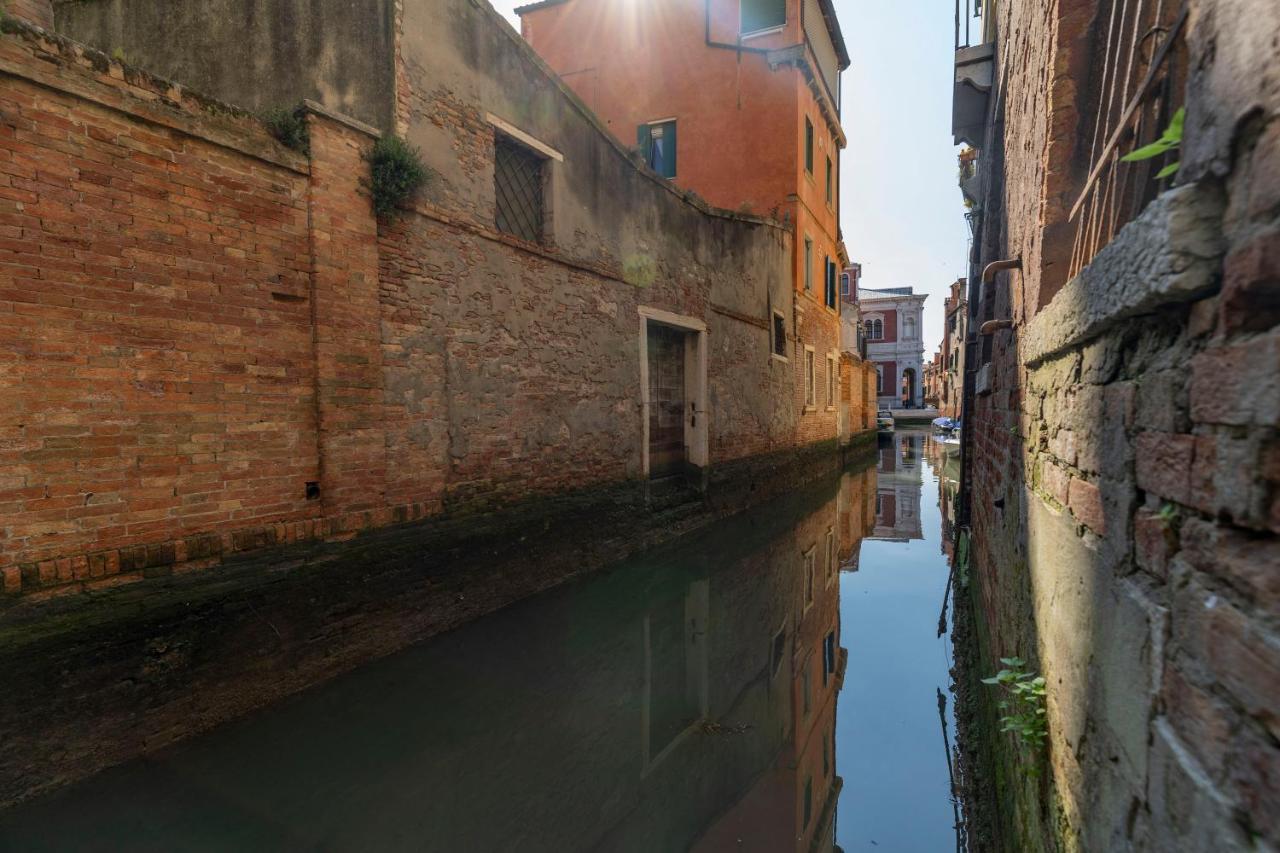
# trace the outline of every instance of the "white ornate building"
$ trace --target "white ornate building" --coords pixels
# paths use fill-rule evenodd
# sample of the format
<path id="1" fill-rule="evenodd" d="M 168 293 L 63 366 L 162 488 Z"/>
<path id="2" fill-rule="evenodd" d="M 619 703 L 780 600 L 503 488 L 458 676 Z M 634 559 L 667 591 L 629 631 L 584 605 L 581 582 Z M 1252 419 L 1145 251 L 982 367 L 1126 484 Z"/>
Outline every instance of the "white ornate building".
<path id="1" fill-rule="evenodd" d="M 868 360 L 875 364 L 878 375 L 878 401 L 881 408 L 916 408 L 923 406 L 923 309 L 927 294 L 914 294 L 911 287 L 876 289 L 860 288 L 858 292 L 861 319 L 866 335 Z"/>

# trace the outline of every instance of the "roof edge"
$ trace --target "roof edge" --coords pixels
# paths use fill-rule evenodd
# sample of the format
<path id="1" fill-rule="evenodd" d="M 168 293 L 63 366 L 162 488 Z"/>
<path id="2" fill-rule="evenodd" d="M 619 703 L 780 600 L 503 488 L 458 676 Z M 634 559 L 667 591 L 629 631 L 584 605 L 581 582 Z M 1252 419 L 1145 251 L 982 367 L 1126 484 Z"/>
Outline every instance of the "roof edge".
<path id="1" fill-rule="evenodd" d="M 513 11 L 516 15 L 521 16 L 527 13 L 537 11 L 549 7 L 569 2 L 569 0 L 538 0 L 538 1 L 515 7 Z"/>

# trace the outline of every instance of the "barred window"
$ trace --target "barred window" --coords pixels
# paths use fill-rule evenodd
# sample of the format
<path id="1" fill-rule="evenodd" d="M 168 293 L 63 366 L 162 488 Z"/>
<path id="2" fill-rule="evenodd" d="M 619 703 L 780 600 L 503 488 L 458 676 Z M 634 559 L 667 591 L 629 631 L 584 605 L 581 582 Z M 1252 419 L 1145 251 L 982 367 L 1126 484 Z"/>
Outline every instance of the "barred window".
<path id="1" fill-rule="evenodd" d="M 541 242 L 544 235 L 544 211 L 543 188 L 545 158 L 504 134 L 498 132 L 495 137 L 495 172 L 496 226 L 498 230 L 530 242 Z"/>
<path id="2" fill-rule="evenodd" d="M 773 355 L 786 359 L 787 351 L 787 343 L 786 324 L 784 315 L 780 312 L 774 311 L 772 316 L 773 322 Z"/>

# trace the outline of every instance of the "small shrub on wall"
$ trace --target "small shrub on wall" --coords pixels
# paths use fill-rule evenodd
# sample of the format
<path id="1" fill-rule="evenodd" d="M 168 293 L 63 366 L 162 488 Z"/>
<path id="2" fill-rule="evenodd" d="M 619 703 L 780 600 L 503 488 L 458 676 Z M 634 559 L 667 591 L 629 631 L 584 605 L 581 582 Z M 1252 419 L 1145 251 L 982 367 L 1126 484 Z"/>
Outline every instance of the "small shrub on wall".
<path id="1" fill-rule="evenodd" d="M 398 136 L 388 135 L 379 139 L 367 156 L 371 169 L 369 186 L 376 215 L 381 218 L 397 216 L 400 207 L 428 180 L 429 171 L 421 159 L 420 152 Z"/>

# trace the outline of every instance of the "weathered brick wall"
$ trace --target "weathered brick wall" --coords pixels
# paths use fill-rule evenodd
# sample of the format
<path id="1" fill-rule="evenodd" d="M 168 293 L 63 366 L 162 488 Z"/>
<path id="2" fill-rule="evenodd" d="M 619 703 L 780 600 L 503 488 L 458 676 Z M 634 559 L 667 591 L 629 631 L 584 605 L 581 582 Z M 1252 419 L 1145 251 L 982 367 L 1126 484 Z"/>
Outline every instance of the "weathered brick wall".
<path id="1" fill-rule="evenodd" d="M 292 525 L 317 517 L 317 508 L 306 500 L 304 482 L 317 479 L 310 321 L 305 159 L 276 145 L 252 120 L 214 112 L 179 91 L 52 41 L 22 34 L 0 36 L 0 113 L 0 356 L 5 364 L 0 411 L 0 565 L 7 594 L 141 570 L 146 565 L 207 557 L 223 536 L 265 523 Z"/>
<path id="2" fill-rule="evenodd" d="M 770 307 L 793 317 L 789 233 L 776 223 L 712 210 L 641 168 L 484 7 L 455 0 L 472 30 L 457 51 L 485 45 L 483 58 L 433 51 L 406 61 L 405 126 L 421 135 L 433 174 L 422 197 L 396 221 L 377 223 L 361 179 L 376 130 L 311 106 L 309 158 L 280 147 L 256 120 L 78 46 L 10 23 L 1 41 L 0 234 L 2 350 L 12 367 L 4 382 L 1 569 L 6 594 L 75 589 L 214 565 L 231 553 L 360 531 L 464 509 L 496 508 L 541 495 L 593 488 L 641 489 L 640 306 L 689 316 L 707 328 L 709 467 L 835 440 L 837 409 L 827 406 L 826 353 L 838 351 L 835 323 L 807 325 L 802 313 L 787 346 L 815 343 L 817 408 L 803 413 L 803 360 L 770 358 Z M 496 232 L 493 223 L 493 130 L 489 110 L 523 122 L 566 152 L 548 187 L 552 235 L 534 246 Z M 423 90 L 423 65 L 434 63 L 432 81 L 459 84 Z"/>
<path id="3" fill-rule="evenodd" d="M 1280 81 L 1272 70 L 1256 75 L 1280 33 L 1280 13 L 1270 3 L 1194 3 L 1188 39 L 1196 72 L 1187 88 L 1188 134 L 1180 187 L 1161 196 L 1074 280 L 1056 285 L 1045 248 L 1054 239 L 1038 200 L 1053 194 L 1070 123 L 1061 124 L 1063 92 L 1050 96 L 1057 69 L 1071 66 L 1076 21 L 1054 33 L 1051 4 L 1005 8 L 999 54 L 1009 60 L 996 109 L 1004 130 L 982 152 L 1006 180 L 991 186 L 980 262 L 1021 255 L 1024 267 L 985 289 L 978 319 L 1012 317 L 1015 326 L 990 340 L 986 385 L 975 397 L 966 473 L 985 667 L 996 667 L 997 656 L 1021 655 L 1048 678 L 1048 786 L 1016 770 L 1030 760 L 1000 735 L 995 785 L 1006 849 L 1243 850 L 1280 842 L 1273 804 L 1280 795 L 1280 634 L 1280 539 L 1280 302 Z"/>

